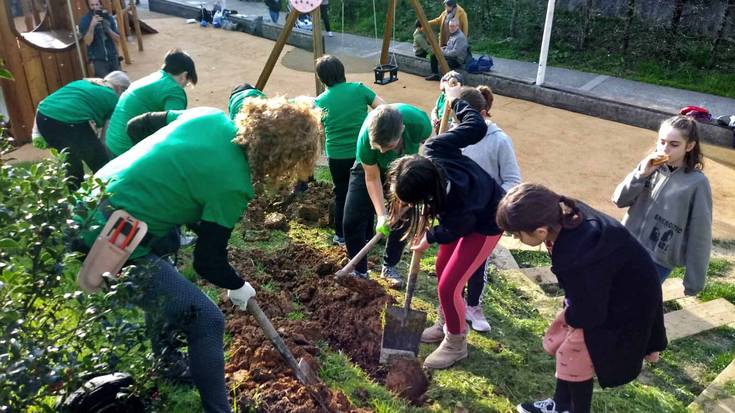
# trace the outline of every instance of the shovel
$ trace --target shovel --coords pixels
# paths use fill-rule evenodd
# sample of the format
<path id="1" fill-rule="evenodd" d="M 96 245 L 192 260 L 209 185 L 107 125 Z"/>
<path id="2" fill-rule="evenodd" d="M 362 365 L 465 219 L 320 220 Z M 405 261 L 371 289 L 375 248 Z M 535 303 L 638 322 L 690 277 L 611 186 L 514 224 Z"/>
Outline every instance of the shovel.
<path id="1" fill-rule="evenodd" d="M 311 395 L 325 412 L 332 412 L 319 393 L 310 386 L 319 383 L 319 381 L 309 365 L 302 358 L 298 363 L 293 355 L 258 304 L 254 297 L 248 300 L 247 309 L 255 318 L 267 337 L 271 342 L 293 371 L 298 381 L 302 383 Z"/>
<path id="2" fill-rule="evenodd" d="M 384 236 L 380 233 L 376 233 L 360 251 L 344 266 L 341 270 L 337 271 L 335 275 L 339 277 L 344 276 L 350 275 L 353 270 L 359 261 L 361 261 L 380 240 Z"/>
<path id="3" fill-rule="evenodd" d="M 420 262 L 423 252 L 413 251 L 409 272 L 405 302 L 403 307 L 390 306 L 385 309 L 385 321 L 379 363 L 387 363 L 392 357 L 413 358 L 417 357 L 422 332 L 423 332 L 427 316 L 425 312 L 411 310 L 411 303 L 415 288 L 418 274 L 420 267 Z"/>

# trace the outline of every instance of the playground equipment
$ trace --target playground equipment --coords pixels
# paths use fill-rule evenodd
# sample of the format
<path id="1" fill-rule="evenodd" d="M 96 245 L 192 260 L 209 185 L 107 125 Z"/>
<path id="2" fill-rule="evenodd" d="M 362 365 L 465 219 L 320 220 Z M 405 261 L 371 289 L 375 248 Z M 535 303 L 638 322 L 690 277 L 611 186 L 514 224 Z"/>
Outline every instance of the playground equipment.
<path id="1" fill-rule="evenodd" d="M 88 10 L 86 0 L 8 0 L 0 2 L 0 59 L 4 59 L 6 67 L 14 76 L 15 81 L 5 80 L 0 81 L 11 124 L 10 132 L 18 145 L 30 142 L 37 105 L 48 95 L 64 85 L 87 76 L 91 72 L 87 64 L 86 50 L 77 31 L 78 22 Z M 134 0 L 123 10 L 121 0 L 103 0 L 104 8 L 115 10 L 121 38 L 120 44 L 127 64 L 131 63 L 127 49 L 128 13 L 132 15 L 132 21 L 138 40 L 138 50 L 143 50 L 141 31 Z"/>
<path id="2" fill-rule="evenodd" d="M 86 76 L 86 50 L 80 48 L 76 30 L 76 23 L 87 10 L 85 0 L 19 0 L 13 5 L 20 5 L 20 10 L 14 9 L 9 1 L 0 2 L 0 58 L 4 59 L 6 67 L 14 75 L 15 81 L 4 80 L 0 82 L 11 122 L 11 133 L 19 144 L 30 141 L 36 107 L 47 95 L 69 82 Z"/>
<path id="3" fill-rule="evenodd" d="M 321 24 L 321 16 L 319 7 L 322 0 L 290 0 L 291 9 L 287 17 L 282 30 L 270 54 L 265 66 L 258 79 L 256 86 L 257 89 L 263 91 L 266 84 L 280 55 L 287 40 L 292 31 L 298 17 L 300 13 L 310 13 L 312 20 L 312 30 L 314 61 L 324 54 Z M 315 83 L 316 95 L 321 94 L 324 90 L 324 86 L 315 74 Z"/>

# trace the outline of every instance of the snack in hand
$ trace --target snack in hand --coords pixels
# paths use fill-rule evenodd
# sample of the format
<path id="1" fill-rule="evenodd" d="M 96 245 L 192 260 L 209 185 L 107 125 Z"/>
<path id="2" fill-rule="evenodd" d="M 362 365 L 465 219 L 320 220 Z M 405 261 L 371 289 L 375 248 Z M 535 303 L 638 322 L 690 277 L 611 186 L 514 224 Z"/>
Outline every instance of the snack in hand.
<path id="1" fill-rule="evenodd" d="M 652 161 L 652 165 L 654 166 L 658 166 L 668 162 L 669 158 L 669 156 L 665 154 L 657 154 L 656 159 L 655 157 Z"/>

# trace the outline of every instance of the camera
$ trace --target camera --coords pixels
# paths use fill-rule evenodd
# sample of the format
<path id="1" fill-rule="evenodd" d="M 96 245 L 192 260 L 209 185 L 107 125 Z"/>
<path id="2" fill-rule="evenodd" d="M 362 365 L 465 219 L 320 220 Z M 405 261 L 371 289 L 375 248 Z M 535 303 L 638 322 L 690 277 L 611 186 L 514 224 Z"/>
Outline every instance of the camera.
<path id="1" fill-rule="evenodd" d="M 94 14 L 97 16 L 104 17 L 102 18 L 106 18 L 110 15 L 104 10 L 94 10 Z"/>

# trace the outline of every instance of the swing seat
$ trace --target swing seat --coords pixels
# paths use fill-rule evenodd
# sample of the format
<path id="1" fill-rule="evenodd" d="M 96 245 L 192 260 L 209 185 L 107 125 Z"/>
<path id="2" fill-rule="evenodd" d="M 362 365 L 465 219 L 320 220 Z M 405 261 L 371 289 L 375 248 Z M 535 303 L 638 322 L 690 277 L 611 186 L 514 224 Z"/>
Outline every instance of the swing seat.
<path id="1" fill-rule="evenodd" d="M 393 82 L 398 80 L 397 74 L 398 72 L 398 66 L 395 64 L 379 64 L 374 68 L 375 80 L 375 84 L 385 85 Z M 388 75 L 386 78 L 386 74 Z"/>

